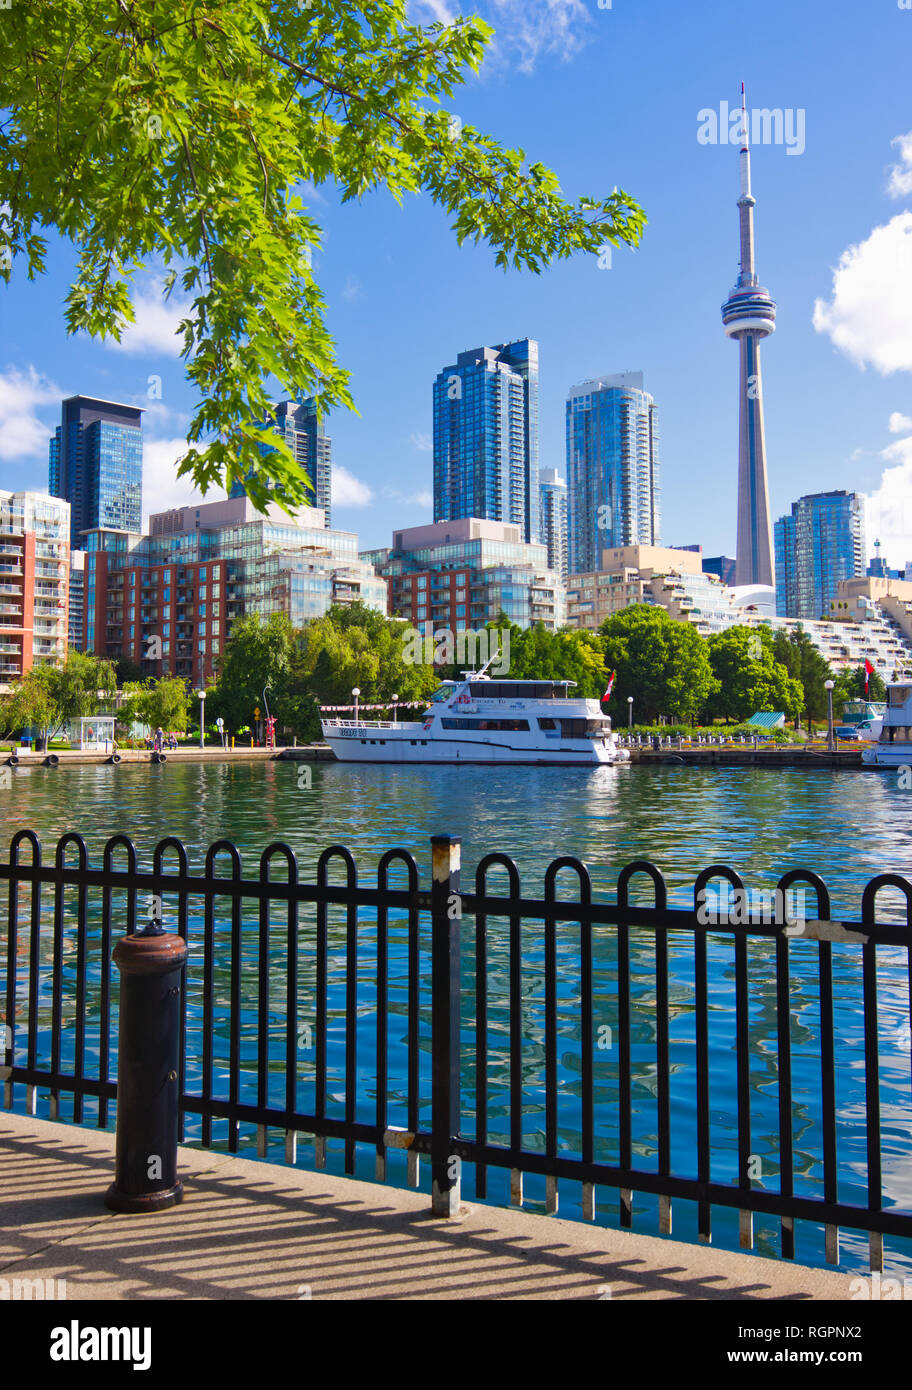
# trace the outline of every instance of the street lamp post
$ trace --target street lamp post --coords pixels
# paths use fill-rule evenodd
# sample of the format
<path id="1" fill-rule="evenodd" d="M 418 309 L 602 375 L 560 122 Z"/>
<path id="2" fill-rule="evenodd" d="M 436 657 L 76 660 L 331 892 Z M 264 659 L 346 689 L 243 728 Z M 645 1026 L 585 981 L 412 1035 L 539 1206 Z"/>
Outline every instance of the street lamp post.
<path id="1" fill-rule="evenodd" d="M 393 721 L 395 724 L 396 720 L 397 706 L 399 698 L 398 693 L 392 695 L 391 699 L 392 699 Z"/>
<path id="2" fill-rule="evenodd" d="M 831 679 L 824 682 L 824 687 L 827 691 L 828 711 L 828 751 L 832 754 L 835 750 L 833 711 L 833 695 L 834 683 Z"/>
<path id="3" fill-rule="evenodd" d="M 358 723 L 358 700 L 360 693 L 360 689 L 356 687 L 352 689 L 352 694 L 354 698 L 354 722 Z"/>
<path id="4" fill-rule="evenodd" d="M 627 696 L 628 710 L 628 727 L 630 731 L 632 728 L 632 712 L 634 700 L 632 696 Z"/>
<path id="5" fill-rule="evenodd" d="M 204 749 L 204 717 L 206 693 L 205 688 L 200 688 L 196 693 L 200 701 L 200 748 Z"/>

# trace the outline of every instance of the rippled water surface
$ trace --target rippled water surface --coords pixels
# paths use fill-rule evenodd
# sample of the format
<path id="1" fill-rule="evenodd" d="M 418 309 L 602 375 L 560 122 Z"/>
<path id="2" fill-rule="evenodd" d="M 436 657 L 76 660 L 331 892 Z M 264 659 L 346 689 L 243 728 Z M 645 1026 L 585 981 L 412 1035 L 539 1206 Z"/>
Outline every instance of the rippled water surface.
<path id="1" fill-rule="evenodd" d="M 168 834 L 184 840 L 195 868 L 212 842 L 227 837 L 242 850 L 245 876 L 256 876 L 259 853 L 274 840 L 294 849 L 303 879 L 311 880 L 319 853 L 331 843 L 349 846 L 368 885 L 383 851 L 398 845 L 414 853 L 426 885 L 431 834 L 455 834 L 463 839 L 463 888 L 471 889 L 477 860 L 494 849 L 515 858 L 526 896 L 540 897 L 545 867 L 556 856 L 574 853 L 588 864 L 597 890 L 612 896 L 619 868 L 636 859 L 651 859 L 665 875 L 672 904 L 689 904 L 696 872 L 712 863 L 730 863 L 753 888 L 770 888 L 788 868 L 817 871 L 830 887 L 834 918 L 858 918 L 862 887 L 885 870 L 912 876 L 909 797 L 890 776 L 855 772 L 705 768 L 508 769 L 314 765 L 308 790 L 300 766 L 288 763 L 169 764 L 18 770 L 0 799 L 5 840 L 22 826 L 36 830 L 50 859 L 55 840 L 67 830 L 82 833 L 94 864 L 107 837 L 130 835 L 146 867 L 155 843 Z M 906 952 L 880 949 L 878 984 L 885 1204 L 912 1208 L 912 1105 Z M 817 945 L 793 941 L 791 948 L 795 1192 L 822 1195 Z M 857 947 L 834 947 L 840 1199 L 865 1201 L 864 1100 L 860 961 Z M 752 1145 L 765 1183 L 778 1186 L 778 1090 L 773 943 L 756 940 L 750 946 Z M 737 1166 L 733 952 L 728 937 L 709 940 L 710 1064 L 713 1178 L 731 1182 Z M 692 939 L 681 933 L 670 944 L 673 1171 L 695 1174 L 695 1101 Z M 631 932 L 634 1164 L 656 1168 L 654 953 L 650 933 Z M 577 1151 L 580 1096 L 579 929 L 564 923 L 558 929 L 559 1136 L 565 1151 Z M 523 1131 L 526 1147 L 542 1148 L 544 1006 L 541 925 L 529 922 L 523 932 Z M 489 1134 L 494 1143 L 507 1141 L 508 945 L 506 923 L 489 922 Z M 359 925 L 358 1117 L 371 1122 L 375 1103 L 375 924 L 366 913 Z M 390 914 L 390 1124 L 405 1124 L 405 924 Z M 330 918 L 330 1112 L 342 1114 L 345 1020 L 343 915 Z M 617 1161 L 617 1052 L 596 1053 L 596 1158 Z M 281 914 L 271 939 L 270 1100 L 284 1104 Z M 593 931 L 596 1021 L 616 1031 L 616 941 L 612 928 Z M 474 1020 L 471 1014 L 472 944 L 468 939 L 464 963 L 463 1132 L 474 1132 Z M 198 1076 L 201 1010 L 193 944 L 188 979 L 188 1079 Z M 224 1079 L 227 1050 L 227 973 L 222 960 L 216 973 L 215 1075 Z M 306 1019 L 316 986 L 309 919 L 303 911 L 298 1019 Z M 255 1002 L 257 946 L 255 914 L 244 915 L 245 1001 Z M 822 1263 L 822 1234 L 807 1223 L 798 1223 L 798 1258 Z M 737 1246 L 737 1214 L 715 1212 L 714 1242 Z M 298 1108 L 312 1105 L 313 1067 L 305 1049 L 298 1072 Z M 422 1095 L 429 1094 L 429 999 L 422 998 Z M 688 1202 L 675 1203 L 675 1235 L 695 1237 L 695 1212 Z M 778 1253 L 776 1222 L 756 1219 L 757 1249 Z M 636 1197 L 635 1226 L 655 1231 L 655 1202 Z M 246 1010 L 241 1059 L 252 1065 L 256 1054 L 252 1009 Z M 580 1215 L 578 1184 L 561 1186 L 561 1215 Z M 862 1265 L 863 1240 L 845 1234 L 842 1255 L 848 1266 Z M 489 1171 L 489 1200 L 508 1201 L 507 1175 Z M 598 1220 L 614 1224 L 617 1197 L 600 1191 Z M 887 1242 L 892 1262 L 909 1263 L 903 1242 Z M 897 896 L 884 895 L 881 917 L 899 917 Z M 543 1200 L 543 1183 L 525 1179 L 531 1206 Z M 358 1176 L 372 1176 L 372 1154 L 358 1151 Z M 198 942 L 203 918 L 191 909 L 190 943 Z M 390 1181 L 405 1180 L 399 1155 L 391 1155 Z M 255 1099 L 253 1072 L 246 1074 L 241 1098 Z M 422 971 L 427 974 L 427 932 L 422 928 Z M 330 1147 L 330 1167 L 341 1168 L 341 1152 Z M 91 905 L 90 924 L 97 931 L 97 904 Z"/>

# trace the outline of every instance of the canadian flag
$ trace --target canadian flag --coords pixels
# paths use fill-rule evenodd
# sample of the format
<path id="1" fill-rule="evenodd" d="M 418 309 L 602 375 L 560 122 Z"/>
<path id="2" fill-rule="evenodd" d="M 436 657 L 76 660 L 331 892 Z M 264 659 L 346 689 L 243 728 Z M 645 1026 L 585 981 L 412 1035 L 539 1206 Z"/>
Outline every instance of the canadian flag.
<path id="1" fill-rule="evenodd" d="M 609 699 L 616 679 L 616 671 L 613 671 L 609 680 L 607 688 L 602 697 L 600 702 L 604 702 Z"/>
<path id="2" fill-rule="evenodd" d="M 868 659 L 865 659 L 864 667 L 865 671 L 865 694 L 868 694 L 870 676 L 875 673 L 875 669 Z"/>

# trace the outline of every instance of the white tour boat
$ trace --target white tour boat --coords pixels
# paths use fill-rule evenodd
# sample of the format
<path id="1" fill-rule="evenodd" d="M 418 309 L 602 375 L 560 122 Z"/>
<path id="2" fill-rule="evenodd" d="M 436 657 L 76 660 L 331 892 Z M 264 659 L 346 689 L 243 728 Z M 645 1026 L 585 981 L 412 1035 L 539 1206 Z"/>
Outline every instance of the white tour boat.
<path id="1" fill-rule="evenodd" d="M 906 681 L 889 684 L 881 729 L 877 741 L 868 745 L 862 752 L 862 761 L 865 765 L 885 767 L 912 766 L 912 684 Z"/>
<path id="2" fill-rule="evenodd" d="M 338 760 L 363 762 L 594 765 L 629 761 L 629 752 L 619 747 L 609 718 L 603 714 L 599 700 L 577 698 L 569 693 L 575 682 L 558 680 L 514 680 L 489 677 L 485 672 L 490 661 L 478 673 L 463 672 L 461 680 L 445 681 L 433 695 L 420 722 L 328 718 L 321 720 L 323 734 Z"/>

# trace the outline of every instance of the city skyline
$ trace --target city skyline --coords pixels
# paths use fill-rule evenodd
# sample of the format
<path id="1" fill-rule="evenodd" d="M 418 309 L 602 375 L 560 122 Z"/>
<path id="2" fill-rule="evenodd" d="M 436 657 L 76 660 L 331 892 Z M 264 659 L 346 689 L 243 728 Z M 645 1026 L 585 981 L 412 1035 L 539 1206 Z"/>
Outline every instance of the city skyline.
<path id="1" fill-rule="evenodd" d="M 569 196 L 617 183 L 642 201 L 650 221 L 637 253 L 617 249 L 604 270 L 590 257 L 559 264 L 540 277 L 498 272 L 484 248 L 456 247 L 442 217 L 417 202 L 400 211 L 375 194 L 342 209 L 327 186 L 304 195 L 328 230 L 314 267 L 330 302 L 342 358 L 351 368 L 360 417 L 336 411 L 330 424 L 336 461 L 334 512 L 369 543 L 381 543 L 395 524 L 430 519 L 428 380 L 456 345 L 533 333 L 541 345 L 541 467 L 563 467 L 563 402 L 569 385 L 595 372 L 641 366 L 662 409 L 665 509 L 676 521 L 665 542 L 703 540 L 705 552 L 733 554 L 736 505 L 731 351 L 718 333 L 719 265 L 731 255 L 730 191 L 734 145 L 701 143 L 699 113 L 737 103 L 732 76 L 744 68 L 739 34 L 719 35 L 709 15 L 664 5 L 653 19 L 619 6 L 592 14 L 574 29 L 575 43 L 544 42 L 523 62 L 507 34 L 501 39 L 496 77 L 471 82 L 456 95 L 459 115 L 553 163 Z M 909 220 L 910 111 L 900 81 L 903 14 L 877 10 L 863 17 L 849 3 L 835 3 L 824 28 L 775 2 L 757 18 L 747 76 L 749 93 L 787 116 L 805 112 L 801 144 L 777 143 L 777 127 L 754 153 L 754 179 L 763 186 L 763 273 L 776 288 L 780 319 L 775 353 L 767 356 L 764 378 L 772 515 L 785 512 L 797 495 L 839 487 L 880 495 L 880 511 L 867 525 L 894 568 L 912 556 L 912 517 L 906 518 L 912 439 L 909 332 L 901 274 Z M 61 398 L 78 390 L 138 404 L 146 411 L 147 512 L 184 498 L 172 467 L 193 396 L 168 336 L 174 314 L 161 306 L 154 266 L 133 294 L 138 319 L 119 345 L 65 339 L 60 310 L 70 253 L 52 237 L 47 278 L 32 285 L 16 279 L 3 295 L 5 354 L 0 366 L 0 475 L 8 487 L 42 486 L 42 448 Z M 598 74 L 627 46 L 649 41 L 659 99 L 644 102 L 634 74 L 617 66 L 617 83 L 607 95 Z M 846 111 L 837 57 L 862 40 L 883 53 L 878 75 L 859 74 L 859 108 Z M 812 38 L 821 61 L 809 72 L 796 50 Z M 798 45 L 794 54 L 782 51 L 781 32 L 786 19 Z M 875 261 L 865 306 L 852 294 Z M 687 325 L 687 358 L 666 325 Z M 602 133 L 580 141 L 584 128 Z"/>

